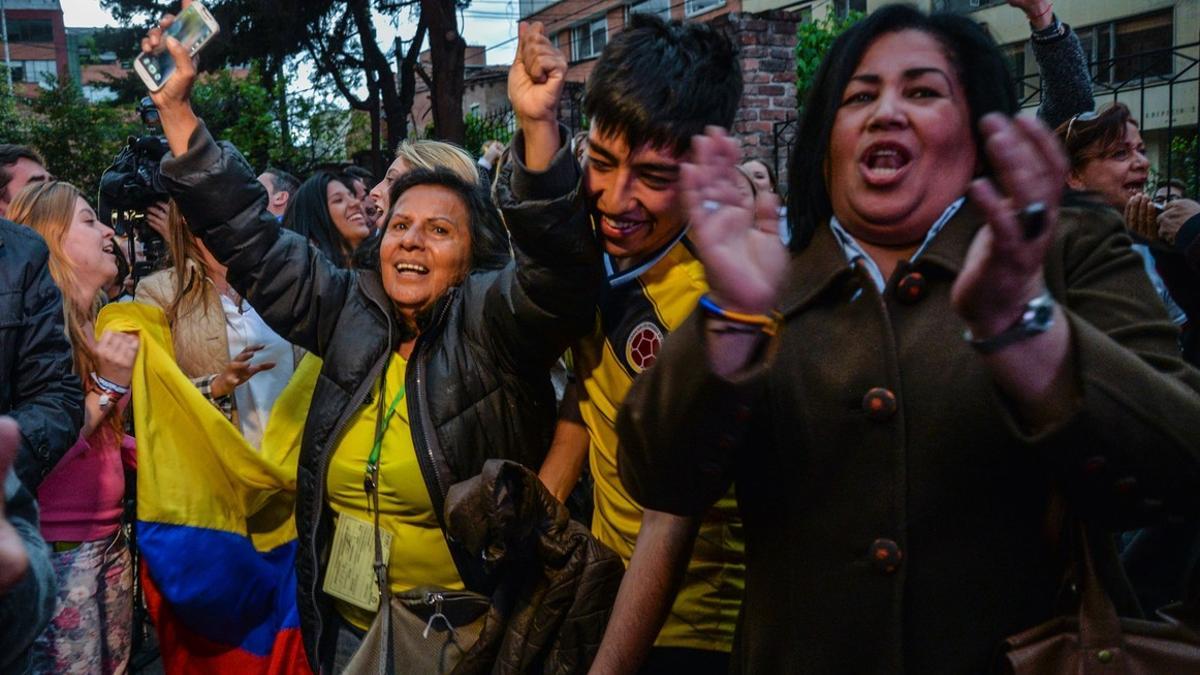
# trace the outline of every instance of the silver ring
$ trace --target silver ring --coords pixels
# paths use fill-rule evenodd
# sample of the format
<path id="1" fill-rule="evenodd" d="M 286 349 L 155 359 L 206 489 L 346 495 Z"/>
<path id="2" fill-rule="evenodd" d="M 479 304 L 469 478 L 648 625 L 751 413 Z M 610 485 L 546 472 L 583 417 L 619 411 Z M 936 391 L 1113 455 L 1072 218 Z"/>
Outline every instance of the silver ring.
<path id="1" fill-rule="evenodd" d="M 709 213 L 714 213 L 719 210 L 721 205 L 717 201 L 713 200 L 704 200 L 701 205 L 704 210 Z"/>
<path id="2" fill-rule="evenodd" d="M 1036 238 L 1044 231 L 1046 224 L 1046 207 L 1043 201 L 1036 201 L 1027 205 L 1017 213 L 1017 220 L 1021 224 L 1023 231 L 1023 235 L 1026 240 L 1030 240 Z"/>

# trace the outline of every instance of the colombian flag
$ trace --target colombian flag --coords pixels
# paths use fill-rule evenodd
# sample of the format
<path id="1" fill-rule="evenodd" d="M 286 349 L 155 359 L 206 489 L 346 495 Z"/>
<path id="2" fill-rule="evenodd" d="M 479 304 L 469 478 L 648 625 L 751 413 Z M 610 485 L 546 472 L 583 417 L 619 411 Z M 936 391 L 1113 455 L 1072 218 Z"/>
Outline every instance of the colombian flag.
<path id="1" fill-rule="evenodd" d="M 321 361 L 310 355 L 303 360 L 272 412 L 260 452 L 246 442 L 237 429 L 205 398 L 176 365 L 170 333 L 160 308 L 129 302 L 105 306 L 96 321 L 96 329 L 139 333 L 141 340 L 132 382 L 135 434 L 138 441 L 138 504 L 137 539 L 143 558 L 147 602 L 156 625 L 166 673 L 310 673 L 302 645 L 296 604 L 294 498 L 300 439 Z"/>

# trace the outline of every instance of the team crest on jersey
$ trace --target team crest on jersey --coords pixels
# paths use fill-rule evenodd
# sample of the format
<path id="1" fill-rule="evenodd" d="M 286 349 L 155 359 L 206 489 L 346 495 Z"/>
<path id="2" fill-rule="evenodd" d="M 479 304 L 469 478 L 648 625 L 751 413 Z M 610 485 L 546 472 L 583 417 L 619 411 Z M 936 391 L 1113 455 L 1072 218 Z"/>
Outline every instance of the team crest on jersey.
<path id="1" fill-rule="evenodd" d="M 637 325 L 631 332 L 626 342 L 625 351 L 626 362 L 639 374 L 653 365 L 661 347 L 664 336 L 662 330 L 653 322 L 646 321 Z"/>

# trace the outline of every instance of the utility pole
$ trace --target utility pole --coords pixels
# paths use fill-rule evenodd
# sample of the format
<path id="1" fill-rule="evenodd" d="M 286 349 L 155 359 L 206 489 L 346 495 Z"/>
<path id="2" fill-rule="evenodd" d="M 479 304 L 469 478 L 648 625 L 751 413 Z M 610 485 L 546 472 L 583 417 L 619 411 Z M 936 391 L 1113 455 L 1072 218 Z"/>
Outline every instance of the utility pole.
<path id="1" fill-rule="evenodd" d="M 4 59 L 7 84 L 9 95 L 12 95 L 13 88 L 12 71 L 6 15 L 5 0 L 0 0 L 0 37 L 4 42 Z"/>

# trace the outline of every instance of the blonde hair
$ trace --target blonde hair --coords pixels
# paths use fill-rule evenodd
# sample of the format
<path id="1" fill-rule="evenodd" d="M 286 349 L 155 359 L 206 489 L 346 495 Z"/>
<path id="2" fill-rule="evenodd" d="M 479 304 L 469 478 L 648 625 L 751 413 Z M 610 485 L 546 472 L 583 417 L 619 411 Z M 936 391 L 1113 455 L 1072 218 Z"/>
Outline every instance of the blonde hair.
<path id="1" fill-rule="evenodd" d="M 168 202 L 168 235 L 166 239 L 167 248 L 174 267 L 174 294 L 164 312 L 169 324 L 173 327 L 180 316 L 185 316 L 198 309 L 202 310 L 206 315 L 212 307 L 207 290 L 207 269 L 196 238 L 188 229 L 184 218 L 174 199 Z"/>
<path id="2" fill-rule="evenodd" d="M 67 334 L 72 346 L 75 371 L 80 378 L 81 387 L 86 390 L 89 374 L 96 369 L 96 359 L 84 327 L 92 323 L 104 301 L 102 293 L 98 293 L 86 306 L 80 303 L 76 289 L 76 277 L 73 262 L 64 250 L 64 242 L 74 218 L 78 199 L 83 198 L 83 194 L 71 184 L 59 180 L 29 184 L 17 194 L 8 211 L 8 216 L 12 221 L 29 227 L 43 237 L 50 252 L 48 266 L 52 278 L 62 292 Z M 115 431 L 121 431 L 120 416 L 114 415 L 109 418 Z"/>
<path id="3" fill-rule="evenodd" d="M 457 145 L 441 141 L 420 139 L 402 141 L 396 152 L 396 158 L 401 159 L 412 169 L 422 169 L 433 170 L 439 168 L 448 169 L 470 184 L 479 184 L 480 174 L 476 163 L 466 151 Z"/>

